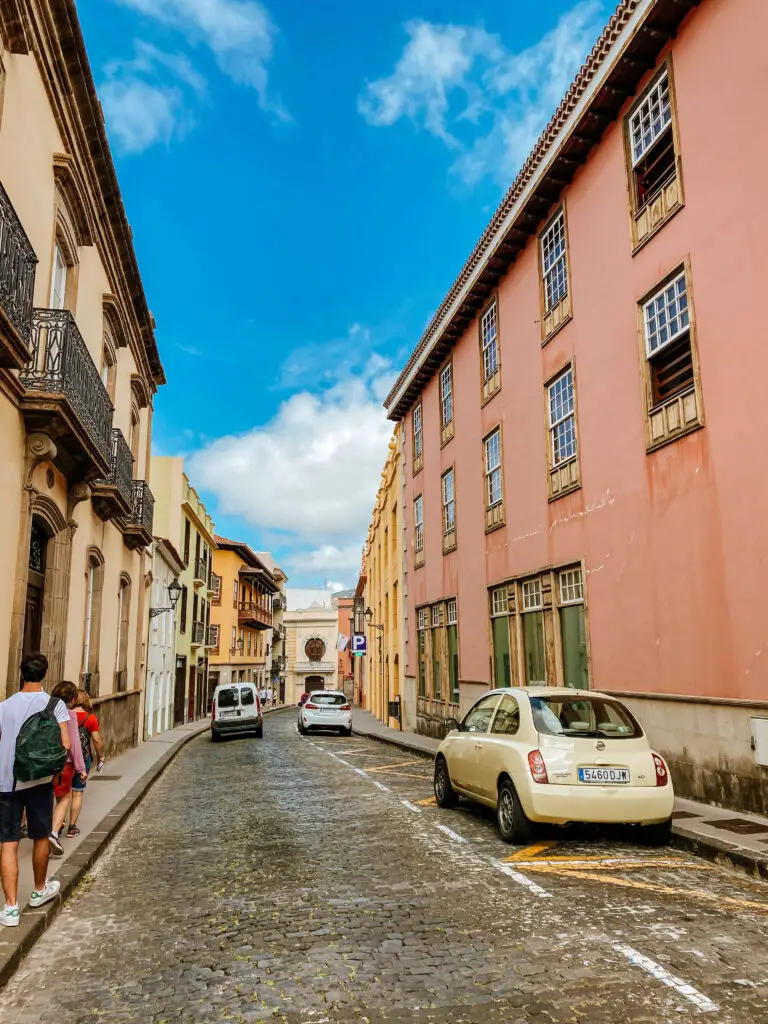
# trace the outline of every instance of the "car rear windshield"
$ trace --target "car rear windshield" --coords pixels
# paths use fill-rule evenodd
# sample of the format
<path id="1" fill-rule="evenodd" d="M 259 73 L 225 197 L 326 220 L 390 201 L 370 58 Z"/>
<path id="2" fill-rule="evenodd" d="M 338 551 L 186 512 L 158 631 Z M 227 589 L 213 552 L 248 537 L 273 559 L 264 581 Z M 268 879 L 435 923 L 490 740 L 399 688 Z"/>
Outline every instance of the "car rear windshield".
<path id="1" fill-rule="evenodd" d="M 218 708 L 232 708 L 237 706 L 239 702 L 238 696 L 238 692 L 236 688 L 220 690 L 217 698 Z"/>
<path id="2" fill-rule="evenodd" d="M 310 696 L 310 702 L 318 705 L 331 706 L 340 706 L 348 702 L 344 694 L 326 693 L 317 693 Z"/>
<path id="3" fill-rule="evenodd" d="M 240 692 L 242 706 L 255 705 L 255 697 L 254 690 L 245 686 Z"/>
<path id="4" fill-rule="evenodd" d="M 580 695 L 572 698 L 560 696 L 546 697 L 530 697 L 535 728 L 539 733 L 558 736 L 581 737 L 598 737 L 606 739 L 622 739 L 635 738 L 643 735 L 641 727 L 628 709 L 617 701 Z"/>

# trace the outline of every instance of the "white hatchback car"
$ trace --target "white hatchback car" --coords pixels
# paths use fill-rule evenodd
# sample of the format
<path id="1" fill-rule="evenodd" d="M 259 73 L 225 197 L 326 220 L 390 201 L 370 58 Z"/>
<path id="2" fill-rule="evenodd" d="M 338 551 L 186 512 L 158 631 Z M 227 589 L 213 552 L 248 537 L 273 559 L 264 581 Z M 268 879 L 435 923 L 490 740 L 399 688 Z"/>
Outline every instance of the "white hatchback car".
<path id="1" fill-rule="evenodd" d="M 212 702 L 211 727 L 212 740 L 217 741 L 226 735 L 250 733 L 259 738 L 263 737 L 263 720 L 261 704 L 255 684 L 250 682 L 218 685 L 215 689 Z"/>
<path id="2" fill-rule="evenodd" d="M 650 845 L 664 845 L 670 838 L 674 794 L 668 768 L 663 758 L 652 750 L 642 728 L 626 706 L 611 696 L 589 691 L 543 687 L 498 689 L 482 697 L 460 723 L 450 719 L 445 723 L 449 730 L 435 757 L 434 792 L 440 807 L 454 807 L 460 795 L 495 809 L 500 834 L 507 843 L 525 843 L 531 836 L 533 822 L 561 824 L 577 822 L 634 824 L 640 826 L 640 836 Z"/>
<path id="3" fill-rule="evenodd" d="M 305 734 L 311 730 L 316 729 L 333 730 L 350 737 L 352 733 L 352 712 L 350 703 L 342 691 L 312 691 L 306 702 L 299 708 L 298 727 L 300 733 Z"/>

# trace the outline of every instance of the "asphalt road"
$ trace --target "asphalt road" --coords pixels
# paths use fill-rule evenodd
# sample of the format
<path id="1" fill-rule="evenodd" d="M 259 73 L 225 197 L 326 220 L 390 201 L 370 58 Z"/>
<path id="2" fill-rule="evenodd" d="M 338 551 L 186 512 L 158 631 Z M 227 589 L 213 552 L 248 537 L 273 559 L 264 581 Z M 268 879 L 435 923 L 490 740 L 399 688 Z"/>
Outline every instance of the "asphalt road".
<path id="1" fill-rule="evenodd" d="M 17 1024 L 78 1024 L 255 1022 L 398 1021 L 615 1024 L 691 1020 L 751 1024 L 768 1021 L 768 886 L 673 851 L 646 850 L 619 833 L 548 833 L 526 850 L 501 843 L 490 815 L 463 804 L 456 811 L 441 811 L 431 801 L 431 763 L 371 740 L 330 736 L 299 737 L 290 711 L 266 719 L 264 740 L 244 738 L 213 745 L 206 735 L 188 745 L 148 796 L 114 844 L 0 996 L 0 1019 Z"/>

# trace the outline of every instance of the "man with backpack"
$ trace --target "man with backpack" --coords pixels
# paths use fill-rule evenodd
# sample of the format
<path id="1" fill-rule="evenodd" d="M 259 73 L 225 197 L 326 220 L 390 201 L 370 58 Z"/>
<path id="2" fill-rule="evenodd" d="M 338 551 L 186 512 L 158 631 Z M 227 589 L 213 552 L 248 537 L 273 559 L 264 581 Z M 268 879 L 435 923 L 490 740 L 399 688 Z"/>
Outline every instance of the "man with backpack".
<path id="1" fill-rule="evenodd" d="M 46 880 L 49 857 L 49 836 L 52 828 L 53 806 L 53 776 L 62 771 L 70 744 L 68 710 L 60 700 L 50 698 L 41 687 L 49 665 L 44 655 L 37 653 L 24 656 L 21 665 L 22 688 L 0 704 L 0 850 L 0 876 L 6 904 L 0 915 L 0 925 L 15 926 L 19 925 L 18 888 L 18 846 L 21 836 L 22 816 L 26 812 L 28 833 L 34 844 L 33 855 L 34 888 L 29 902 L 32 907 L 40 907 L 58 895 L 60 882 Z"/>

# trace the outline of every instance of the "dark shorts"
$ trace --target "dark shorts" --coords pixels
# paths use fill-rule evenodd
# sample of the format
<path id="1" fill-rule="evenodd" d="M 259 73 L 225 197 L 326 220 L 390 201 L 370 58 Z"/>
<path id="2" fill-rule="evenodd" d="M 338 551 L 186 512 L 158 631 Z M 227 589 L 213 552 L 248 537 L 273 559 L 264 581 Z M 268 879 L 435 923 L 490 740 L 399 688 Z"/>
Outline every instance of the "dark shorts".
<path id="1" fill-rule="evenodd" d="M 37 840 L 46 839 L 51 834 L 54 799 L 53 786 L 51 782 L 9 793 L 0 793 L 0 843 L 9 842 L 18 842 L 21 837 L 21 827 L 23 813 L 26 809 L 28 834 L 30 839 Z"/>
<path id="2" fill-rule="evenodd" d="M 85 790 L 87 781 L 82 779 L 79 773 L 75 773 L 73 779 L 71 788 L 73 792 L 81 792 Z M 92 758 L 85 758 L 86 773 L 89 774 L 92 766 Z"/>

